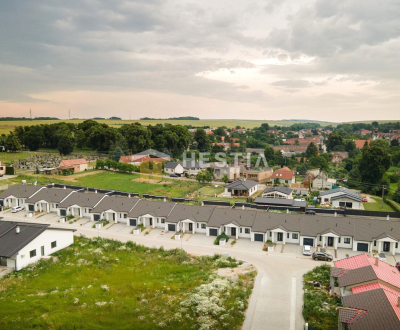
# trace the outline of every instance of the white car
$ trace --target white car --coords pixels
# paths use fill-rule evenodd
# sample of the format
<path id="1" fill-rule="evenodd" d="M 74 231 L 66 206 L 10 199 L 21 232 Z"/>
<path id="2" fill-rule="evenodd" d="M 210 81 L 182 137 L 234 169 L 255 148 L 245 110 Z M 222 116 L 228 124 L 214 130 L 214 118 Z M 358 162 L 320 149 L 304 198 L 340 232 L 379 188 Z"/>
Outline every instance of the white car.
<path id="1" fill-rule="evenodd" d="M 18 212 L 23 210 L 23 207 L 19 206 L 15 207 L 12 207 L 12 208 L 11 212 L 14 213 Z"/>
<path id="2" fill-rule="evenodd" d="M 312 254 L 312 247 L 308 245 L 304 245 L 303 248 L 303 255 L 311 256 Z"/>

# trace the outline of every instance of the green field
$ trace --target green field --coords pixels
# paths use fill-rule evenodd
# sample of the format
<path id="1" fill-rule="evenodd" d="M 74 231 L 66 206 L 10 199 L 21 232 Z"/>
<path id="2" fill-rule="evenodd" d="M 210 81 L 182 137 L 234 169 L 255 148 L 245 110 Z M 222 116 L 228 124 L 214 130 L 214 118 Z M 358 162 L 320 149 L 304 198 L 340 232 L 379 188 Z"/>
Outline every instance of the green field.
<path id="1" fill-rule="evenodd" d="M 370 197 L 376 201 L 375 203 L 368 202 L 364 202 L 363 205 L 365 210 L 372 211 L 393 212 L 394 212 L 393 208 L 387 204 L 385 203 L 383 203 L 383 209 L 382 206 L 382 199 L 378 197 Z"/>
<path id="2" fill-rule="evenodd" d="M 13 273 L 0 280 L 0 324 L 2 329 L 164 329 L 236 329 L 242 325 L 245 311 L 254 283 L 255 272 L 240 276 L 236 284 L 225 278 L 215 275 L 217 268 L 236 267 L 239 263 L 233 259 L 220 256 L 189 257 L 182 249 L 169 250 L 149 248 L 130 242 L 124 243 L 108 240 L 75 238 L 75 244 L 54 254 L 59 260 L 43 260 L 17 273 Z"/>

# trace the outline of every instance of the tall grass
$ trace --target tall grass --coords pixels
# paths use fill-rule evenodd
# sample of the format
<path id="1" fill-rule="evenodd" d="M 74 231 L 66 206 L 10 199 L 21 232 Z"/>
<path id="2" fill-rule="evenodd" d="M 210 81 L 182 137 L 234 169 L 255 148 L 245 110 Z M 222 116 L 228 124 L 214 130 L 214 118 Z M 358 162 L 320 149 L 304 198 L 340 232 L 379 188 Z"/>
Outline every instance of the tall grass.
<path id="1" fill-rule="evenodd" d="M 13 273 L 0 280 L 0 329 L 156 329 L 160 328 L 177 329 L 205 329 L 204 324 L 211 329 L 233 329 L 242 324 L 244 319 L 244 311 L 253 286 L 254 274 L 246 275 L 235 284 L 216 275 L 214 271 L 218 268 L 238 265 L 237 261 L 216 255 L 212 257 L 190 257 L 181 249 L 169 250 L 149 248 L 130 242 L 125 244 L 114 240 L 76 238 L 75 243 L 70 247 L 56 253 L 58 261 L 48 260 L 39 262 L 17 273 Z M 201 295 L 210 288 L 214 289 L 209 296 Z M 208 309 L 213 302 L 219 308 Z"/>

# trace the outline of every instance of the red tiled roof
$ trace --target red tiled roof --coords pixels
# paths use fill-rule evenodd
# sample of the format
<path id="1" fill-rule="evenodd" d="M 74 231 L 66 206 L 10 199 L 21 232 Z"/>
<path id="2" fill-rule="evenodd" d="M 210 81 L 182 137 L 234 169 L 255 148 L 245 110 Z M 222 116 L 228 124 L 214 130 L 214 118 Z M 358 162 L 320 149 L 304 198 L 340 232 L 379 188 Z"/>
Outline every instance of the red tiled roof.
<path id="1" fill-rule="evenodd" d="M 138 162 L 142 162 L 150 159 L 150 156 L 148 155 L 134 155 L 130 156 L 121 156 L 119 160 L 119 162 L 126 163 Z"/>
<path id="2" fill-rule="evenodd" d="M 62 160 L 61 162 L 66 166 L 71 166 L 75 165 L 86 164 L 88 163 L 86 159 L 71 159 L 69 160 Z"/>
<path id="3" fill-rule="evenodd" d="M 357 149 L 362 149 L 364 146 L 365 142 L 367 142 L 368 146 L 371 140 L 354 140 Z"/>
<path id="4" fill-rule="evenodd" d="M 271 179 L 278 178 L 278 179 L 291 180 L 293 177 L 293 171 L 286 167 L 283 168 L 276 171 L 271 175 Z"/>

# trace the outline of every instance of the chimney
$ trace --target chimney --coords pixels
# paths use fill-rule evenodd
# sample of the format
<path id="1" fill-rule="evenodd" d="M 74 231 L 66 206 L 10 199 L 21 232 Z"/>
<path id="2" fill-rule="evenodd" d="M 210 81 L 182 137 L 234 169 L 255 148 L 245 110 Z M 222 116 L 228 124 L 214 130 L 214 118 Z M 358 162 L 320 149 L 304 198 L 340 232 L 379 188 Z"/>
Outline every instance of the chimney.
<path id="1" fill-rule="evenodd" d="M 95 190 L 95 193 L 97 193 L 97 190 Z"/>
<path id="2" fill-rule="evenodd" d="M 379 258 L 377 257 L 375 257 L 375 266 L 378 266 L 379 264 Z"/>
<path id="3" fill-rule="evenodd" d="M 387 216 L 387 220 L 390 220 L 390 216 L 388 214 Z"/>
<path id="4" fill-rule="evenodd" d="M 336 213 L 335 211 L 334 216 L 337 217 L 337 212 Z"/>
<path id="5" fill-rule="evenodd" d="M 20 228 L 18 225 L 16 228 L 16 233 L 19 234 L 20 232 Z"/>
<path id="6" fill-rule="evenodd" d="M 398 298 L 397 307 L 400 307 L 400 295 L 398 295 Z"/>

